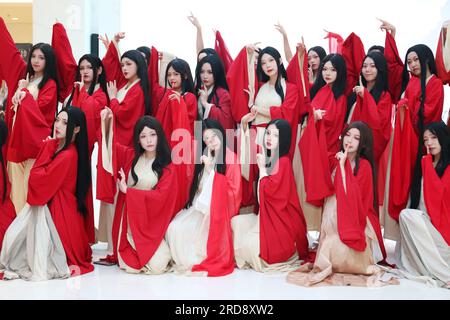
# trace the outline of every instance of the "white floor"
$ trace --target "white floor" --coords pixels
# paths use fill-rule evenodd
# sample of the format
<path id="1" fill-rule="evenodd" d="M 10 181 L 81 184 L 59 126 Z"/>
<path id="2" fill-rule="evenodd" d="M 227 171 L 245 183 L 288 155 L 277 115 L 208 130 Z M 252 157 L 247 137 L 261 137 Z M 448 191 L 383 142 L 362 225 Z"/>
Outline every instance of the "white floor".
<path id="1" fill-rule="evenodd" d="M 356 299 L 360 300 L 373 299 L 377 300 L 414 299 L 429 299 L 450 300 L 450 290 L 430 288 L 422 284 L 402 279 L 400 285 L 377 288 L 335 287 L 305 288 L 286 283 L 286 275 L 266 275 L 257 273 L 253 271 L 243 271 L 237 270 L 230 276 L 219 278 L 207 278 L 178 276 L 174 274 L 167 274 L 159 276 L 129 275 L 115 267 L 96 266 L 95 271 L 87 275 L 66 280 L 56 280 L 38 283 L 33 283 L 17 280 L 9 282 L 0 280 L 0 300 L 23 299 L 27 300 L 42 299 L 71 300 L 95 300 L 99 299 L 112 300 L 120 299 L 153 300 L 312 300 L 335 299 Z M 101 244 L 94 247 L 94 259 L 105 255 L 105 244 Z M 393 243 L 388 243 L 388 251 L 392 257 Z"/>

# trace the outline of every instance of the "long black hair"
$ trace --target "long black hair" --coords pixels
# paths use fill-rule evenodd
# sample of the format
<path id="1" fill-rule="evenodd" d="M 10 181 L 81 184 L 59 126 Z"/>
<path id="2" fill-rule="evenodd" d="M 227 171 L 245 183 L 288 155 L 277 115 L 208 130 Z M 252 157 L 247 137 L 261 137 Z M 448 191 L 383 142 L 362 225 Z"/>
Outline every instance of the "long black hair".
<path id="1" fill-rule="evenodd" d="M 52 158 L 56 158 L 59 154 L 67 149 L 71 145 L 74 134 L 75 128 L 79 127 L 79 131 L 76 135 L 74 143 L 76 147 L 78 155 L 76 193 L 78 211 L 86 218 L 87 213 L 86 202 L 86 197 L 91 184 L 91 169 L 89 152 L 88 147 L 88 143 L 86 119 L 84 112 L 80 109 L 72 106 L 68 106 L 60 111 L 58 115 L 65 111 L 68 115 L 65 143 L 62 149 L 57 152 Z"/>
<path id="2" fill-rule="evenodd" d="M 373 46 L 369 48 L 368 53 L 375 52 L 381 52 L 379 53 L 384 54 L 385 48 L 383 46 L 377 45 L 373 45 Z"/>
<path id="3" fill-rule="evenodd" d="M 325 57 L 321 62 L 318 72 L 317 77 L 311 89 L 311 99 L 313 99 L 320 89 L 326 85 L 326 83 L 323 77 L 322 72 L 325 64 L 329 61 L 336 70 L 337 72 L 337 77 L 332 87 L 333 94 L 335 99 L 337 99 L 345 93 L 346 85 L 347 70 L 345 61 L 342 55 L 338 54 L 330 54 Z"/>
<path id="4" fill-rule="evenodd" d="M 225 175 L 226 173 L 226 136 L 225 131 L 222 126 L 218 121 L 211 119 L 207 119 L 202 121 L 202 136 L 205 131 L 209 129 L 213 130 L 221 142 L 221 148 L 218 154 L 212 153 L 212 156 L 216 159 L 215 172 Z M 204 168 L 204 164 L 200 163 L 195 165 L 194 175 L 192 185 L 191 184 L 189 199 L 185 207 L 187 209 L 191 207 L 193 203 L 196 194 L 203 174 Z M 202 138 L 201 148 L 196 149 L 199 154 L 195 155 L 200 159 L 200 153 L 208 151 L 206 144 Z"/>
<path id="5" fill-rule="evenodd" d="M 266 136 L 269 126 L 274 125 L 278 129 L 279 133 L 279 140 L 278 145 L 276 150 L 271 150 L 267 149 L 265 143 L 263 143 L 263 147 L 265 155 L 267 160 L 266 167 L 269 174 L 271 173 L 279 159 L 284 156 L 288 155 L 291 145 L 292 133 L 290 124 L 286 120 L 282 119 L 274 119 L 267 124 L 265 131 Z"/>
<path id="6" fill-rule="evenodd" d="M 140 85 L 143 91 L 145 102 L 145 114 L 150 115 L 152 111 L 151 100 L 151 93 L 149 89 L 148 68 L 145 59 L 139 51 L 135 50 L 129 50 L 122 55 L 121 60 L 127 58 L 135 62 L 137 66 L 137 75 L 140 80 Z"/>
<path id="7" fill-rule="evenodd" d="M 195 90 L 197 92 L 201 89 L 202 85 L 201 74 L 202 68 L 206 63 L 210 64 L 212 70 L 214 81 L 214 85 L 213 89 L 211 93 L 208 97 L 208 103 L 210 103 L 215 96 L 218 105 L 219 103 L 218 96 L 216 92 L 217 88 L 221 88 L 225 90 L 230 91 L 226 80 L 226 76 L 224 67 L 222 62 L 218 56 L 214 55 L 208 55 L 201 60 L 197 65 L 196 70 L 195 81 L 196 85 Z"/>
<path id="8" fill-rule="evenodd" d="M 439 142 L 441 149 L 440 159 L 435 168 L 436 172 L 441 179 L 450 163 L 450 134 L 449 129 L 444 122 L 440 121 L 441 122 L 434 122 L 430 124 L 425 128 L 424 132 L 429 131 L 436 136 Z M 412 184 L 410 193 L 411 201 L 410 208 L 417 209 L 419 205 L 421 196 L 421 183 L 423 174 L 421 164 L 418 169 L 416 164 L 415 172 Z M 423 147 L 423 143 L 422 145 L 419 147 Z M 423 135 L 422 140 L 423 142 Z"/>
<path id="9" fill-rule="evenodd" d="M 149 47 L 145 46 L 141 46 L 136 49 L 136 50 L 140 52 L 142 54 L 144 54 L 146 63 L 148 66 L 151 56 L 151 49 Z"/>
<path id="10" fill-rule="evenodd" d="M 7 178 L 6 171 L 5 162 L 3 158 L 3 154 L 2 150 L 4 145 L 5 145 L 7 139 L 8 133 L 7 125 L 3 119 L 0 119 L 0 164 L 3 175 L 3 181 L 0 182 L 1 183 L 3 184 L 3 193 L 1 196 L 2 204 L 6 200 L 7 188 Z"/>
<path id="11" fill-rule="evenodd" d="M 370 92 L 374 99 L 377 105 L 383 93 L 388 91 L 388 74 L 387 63 L 384 55 L 377 51 L 370 51 L 366 56 L 363 61 L 363 65 L 367 58 L 371 58 L 374 62 L 377 70 L 377 76 L 375 80 L 375 84 Z M 353 92 L 349 97 L 347 101 L 347 112 L 346 119 L 348 119 L 349 114 L 353 105 L 356 101 L 357 98 L 356 93 Z M 361 77 L 363 86 L 367 88 L 367 81 L 364 76 L 362 72 L 362 65 L 361 67 Z"/>
<path id="12" fill-rule="evenodd" d="M 308 54 L 312 51 L 316 53 L 319 57 L 320 61 L 322 62 L 325 57 L 327 56 L 326 52 L 324 48 L 320 46 L 317 46 L 313 47 L 308 50 Z"/>
<path id="13" fill-rule="evenodd" d="M 366 123 L 361 121 L 355 121 L 348 126 L 344 129 L 341 135 L 341 151 L 344 152 L 344 138 L 351 129 L 358 129 L 360 133 L 359 145 L 356 153 L 354 173 L 355 177 L 358 174 L 360 166 L 360 158 L 363 158 L 369 162 L 372 169 L 373 196 L 373 207 L 377 213 L 379 209 L 378 204 L 377 174 L 374 160 L 373 145 L 373 136 L 372 131 Z"/>
<path id="14" fill-rule="evenodd" d="M 200 50 L 197 56 L 197 60 L 199 63 L 200 59 L 199 58 L 200 54 L 204 53 L 205 54 L 208 56 L 213 55 L 219 57 L 217 51 L 215 49 L 209 48 L 205 48 L 201 50 Z"/>
<path id="15" fill-rule="evenodd" d="M 178 73 L 180 73 L 182 82 L 181 85 L 182 94 L 189 92 L 195 95 L 193 78 L 192 75 L 189 64 L 183 59 L 176 58 L 169 63 L 166 69 L 165 78 L 165 90 L 166 92 L 168 85 L 170 88 L 170 84 L 168 82 L 168 72 L 171 67 Z"/>
<path id="16" fill-rule="evenodd" d="M 163 174 L 163 169 L 167 167 L 171 162 L 171 150 L 169 144 L 165 135 L 162 127 L 159 121 L 155 118 L 151 116 L 144 116 L 139 119 L 135 125 L 134 129 L 133 142 L 134 146 L 135 156 L 132 162 L 131 170 L 131 174 L 134 181 L 135 186 L 138 182 L 138 177 L 135 171 L 135 167 L 139 160 L 139 159 L 145 152 L 140 143 L 140 135 L 142 131 L 146 128 L 152 129 L 156 131 L 157 137 L 156 157 L 152 165 L 152 170 L 155 172 L 159 180 Z"/>
<path id="17" fill-rule="evenodd" d="M 32 56 L 35 50 L 40 49 L 44 55 L 45 59 L 45 65 L 43 78 L 38 87 L 39 90 L 44 87 L 48 80 L 52 79 L 57 85 L 58 90 L 59 88 L 58 76 L 57 69 L 57 59 L 53 49 L 50 44 L 43 43 L 39 43 L 33 46 L 28 57 L 27 69 L 27 73 L 30 77 L 35 75 L 34 68 L 33 70 L 31 59 L 32 61 Z"/>
<path id="18" fill-rule="evenodd" d="M 278 71 L 278 75 L 277 80 L 275 85 L 275 89 L 277 93 L 280 97 L 284 103 L 285 95 L 281 82 L 282 77 L 287 81 L 287 75 L 286 70 L 283 64 L 281 56 L 278 50 L 270 46 L 263 49 L 259 52 L 257 64 L 257 72 L 258 80 L 265 83 L 269 81 L 270 77 L 265 74 L 262 68 L 262 58 L 264 54 L 267 54 L 273 58 L 276 62 Z"/>
<path id="19" fill-rule="evenodd" d="M 423 144 L 423 135 L 425 130 L 424 108 L 426 97 L 427 66 L 430 72 L 430 73 L 436 75 L 437 73 L 435 61 L 433 53 L 429 47 L 423 44 L 418 44 L 408 49 L 405 59 L 405 64 L 403 72 L 402 93 L 405 91 L 410 79 L 407 62 L 408 56 L 411 52 L 415 52 L 417 54 L 420 64 L 421 72 L 420 76 L 421 90 L 421 101 L 418 113 L 418 134 L 419 140 L 417 156 L 414 167 L 413 184 L 411 190 L 411 198 L 418 202 L 420 199 L 420 190 L 416 190 L 417 181 L 420 181 L 422 177 L 421 166 L 421 160 L 424 154 Z M 410 205 L 415 206 L 415 202 Z"/>
<path id="20" fill-rule="evenodd" d="M 78 64 L 77 74 L 75 80 L 77 82 L 81 81 L 80 69 L 81 63 L 85 60 L 90 63 L 92 68 L 93 74 L 93 80 L 87 92 L 90 96 L 95 92 L 95 88 L 98 83 L 101 89 L 105 94 L 109 103 L 109 97 L 107 92 L 106 75 L 106 71 L 103 64 L 101 59 L 94 55 L 90 54 L 86 54 L 81 57 Z M 66 105 L 71 105 L 75 91 L 75 88 L 73 88 L 71 95 Z M 97 73 L 100 67 L 102 71 L 99 76 Z"/>

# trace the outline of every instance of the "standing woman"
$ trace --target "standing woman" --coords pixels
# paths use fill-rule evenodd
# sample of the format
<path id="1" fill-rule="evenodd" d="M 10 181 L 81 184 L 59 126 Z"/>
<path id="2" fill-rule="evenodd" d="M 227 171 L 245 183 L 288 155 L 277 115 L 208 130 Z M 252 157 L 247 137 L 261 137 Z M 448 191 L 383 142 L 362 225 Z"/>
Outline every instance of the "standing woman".
<path id="1" fill-rule="evenodd" d="M 198 115 L 198 111 L 197 100 L 195 95 L 194 84 L 190 67 L 186 61 L 178 58 L 171 61 L 167 66 L 164 80 L 165 86 L 160 86 L 159 81 L 159 74 L 158 67 L 159 53 L 154 47 L 152 51 L 150 66 L 150 83 L 154 104 L 156 109 L 153 113 L 160 122 L 170 143 L 173 147 L 173 142 L 171 138 L 173 131 L 179 128 L 188 129 L 193 136 L 194 130 L 194 123 L 197 119 Z M 188 120 L 189 127 L 185 128 L 183 122 Z"/>
<path id="2" fill-rule="evenodd" d="M 436 75 L 436 67 L 433 53 L 427 46 L 420 44 L 410 48 L 407 52 L 405 59 L 407 63 L 404 68 L 402 89 L 404 96 L 398 103 L 397 114 L 394 132 L 389 195 L 389 216 L 397 222 L 401 211 L 406 207 L 410 191 L 409 186 L 420 179 L 421 160 L 424 153 L 423 146 L 423 135 L 425 126 L 433 122 L 440 121 L 442 116 L 444 95 L 442 82 Z M 396 239 L 396 235 L 392 234 L 393 239 Z"/>
<path id="3" fill-rule="evenodd" d="M 288 275 L 288 282 L 302 286 L 329 285 L 344 285 L 367 286 L 372 284 L 383 285 L 378 276 L 382 274 L 381 269 L 375 265 L 386 257 L 381 235 L 381 230 L 375 219 L 378 203 L 374 200 L 376 196 L 376 188 L 374 184 L 374 167 L 371 130 L 364 122 L 356 122 L 349 125 L 343 132 L 341 136 L 341 149 L 336 155 L 337 163 L 333 173 L 335 193 L 329 197 L 325 199 L 319 243 L 314 264 L 309 263 Z M 319 156 L 326 159 L 328 155 L 324 152 Z"/>
<path id="4" fill-rule="evenodd" d="M 199 102 L 199 114 L 201 119 L 213 119 L 218 121 L 225 130 L 235 130 L 235 124 L 231 114 L 231 100 L 228 87 L 226 80 L 225 71 L 222 63 L 218 57 L 211 55 L 204 58 L 198 63 L 196 71 L 196 90 L 200 96 L 198 98 Z"/>
<path id="5" fill-rule="evenodd" d="M 323 204 L 322 199 L 332 194 L 332 183 L 321 184 L 317 183 L 317 176 L 329 175 L 334 158 L 340 147 L 339 137 L 342 131 L 347 110 L 347 99 L 345 94 L 346 82 L 346 66 L 344 58 L 339 54 L 332 54 L 325 57 L 320 67 L 318 76 L 310 92 L 311 100 L 307 125 L 299 139 L 299 152 L 295 154 L 294 163 L 294 170 L 299 198 L 310 231 L 320 231 L 321 208 Z M 316 140 L 322 141 L 320 145 L 328 155 L 328 162 L 325 158 L 319 159 L 315 157 L 316 153 L 310 151 L 318 146 Z M 323 121 L 319 136 L 314 140 L 309 138 L 310 133 L 316 136 L 313 129 L 316 121 Z M 309 137 L 304 139 L 305 135 Z"/>
<path id="6" fill-rule="evenodd" d="M 6 124 L 0 116 L 0 247 L 1 247 L 3 240 L 4 235 L 9 226 L 16 217 L 16 212 L 12 203 L 10 199 L 10 184 L 7 173 L 5 157 L 2 151 L 7 139 L 8 132 Z"/>
<path id="7" fill-rule="evenodd" d="M 374 158 L 377 168 L 381 157 L 390 139 L 391 127 L 392 100 L 388 88 L 388 77 L 387 64 L 383 54 L 372 50 L 364 59 L 361 69 L 361 83 L 353 88 L 353 92 L 348 99 L 348 107 L 346 117 L 346 124 L 357 121 L 364 121 L 372 129 L 374 140 Z"/>
<path id="8" fill-rule="evenodd" d="M 148 116 L 144 116 L 136 123 L 134 131 L 134 148 L 126 147 L 114 142 L 116 139 L 113 127 L 111 124 L 112 112 L 109 108 L 102 111 L 103 135 L 102 144 L 103 164 L 104 168 L 116 177 L 119 184 L 119 193 L 113 227 L 113 233 L 114 253 L 118 259 L 120 268 L 129 273 L 160 274 L 167 271 L 171 260 L 170 250 L 164 238 L 167 229 L 172 218 L 179 209 L 173 200 L 177 194 L 177 183 L 175 170 L 171 162 L 171 151 L 161 126 L 155 118 Z"/>
<path id="9" fill-rule="evenodd" d="M 400 233 L 400 241 L 398 241 L 396 250 L 398 267 L 406 278 L 426 282 L 443 287 L 450 288 L 450 132 L 443 121 L 428 124 L 424 132 L 423 138 L 427 153 L 421 161 L 420 179 L 414 181 L 412 189 L 418 191 L 411 194 L 409 208 L 402 210 L 399 217 Z"/>
<path id="10" fill-rule="evenodd" d="M 109 82 L 107 86 L 108 95 L 110 100 L 110 107 L 114 116 L 114 124 L 116 131 L 117 142 L 125 146 L 133 146 L 133 132 L 134 126 L 138 119 L 145 114 L 151 114 L 151 97 L 149 93 L 147 68 L 144 58 L 141 53 L 136 50 L 131 50 L 124 53 L 121 58 L 121 73 L 119 74 L 112 65 L 112 73 L 116 78 L 113 82 Z M 108 256 L 101 261 L 107 264 L 114 264 L 117 262 L 108 258 L 113 257 L 112 226 L 115 209 L 115 204 L 117 197 L 116 185 L 111 183 L 111 175 L 104 170 L 101 166 L 98 166 L 98 174 L 99 180 L 97 184 L 101 188 L 97 188 L 97 199 L 101 200 L 99 230 L 99 241 L 108 241 Z M 118 92 L 117 88 L 117 83 L 123 83 Z M 110 48 L 115 48 L 114 42 L 110 46 Z M 105 63 L 108 74 L 110 70 Z M 101 158 L 98 163 L 102 163 Z"/>
<path id="11" fill-rule="evenodd" d="M 23 59 L 6 27 L 4 19 L 0 18 L 0 65 L 3 77 L 6 81 L 9 93 L 6 122 L 10 133 L 7 156 L 9 177 L 11 181 L 11 197 L 17 213 L 23 208 L 26 202 L 28 176 L 41 145 L 43 139 L 49 135 L 57 109 L 58 85 L 56 62 L 54 51 L 50 45 L 42 43 L 37 44 L 32 47 L 27 64 Z M 30 95 L 37 103 L 37 109 L 29 108 L 23 105 L 23 101 L 26 95 Z M 11 100 L 14 107 L 11 112 Z M 30 137 L 29 132 L 34 132 Z"/>
<path id="12" fill-rule="evenodd" d="M 318 77 L 320 73 L 319 72 L 320 67 L 323 61 L 327 55 L 325 49 L 320 46 L 316 46 L 309 49 L 308 52 L 309 75 L 309 82 L 311 87 L 314 84 Z"/>
<path id="13" fill-rule="evenodd" d="M 224 276 L 233 272 L 234 266 L 233 240 L 231 226 L 231 218 L 239 212 L 241 197 L 241 179 L 240 166 L 237 161 L 237 156 L 227 148 L 225 131 L 216 120 L 206 119 L 202 125 L 202 147 L 199 151 L 203 153 L 195 167 L 194 178 L 191 186 L 189 199 L 185 208 L 178 213 L 169 226 L 166 236 L 174 263 L 174 269 L 177 273 L 203 275 L 211 277 Z"/>
<path id="14" fill-rule="evenodd" d="M 308 255 L 308 245 L 306 224 L 295 188 L 295 182 L 289 152 L 291 144 L 291 129 L 289 123 L 282 119 L 275 119 L 268 124 L 264 135 L 263 152 L 257 155 L 259 174 L 257 196 L 260 211 L 256 214 L 242 214 L 233 218 L 232 224 L 234 239 L 234 247 L 237 265 L 241 269 L 251 268 L 259 272 L 282 271 L 289 271 L 298 267 L 298 260 L 305 260 Z M 250 113 L 242 118 L 242 130 L 249 131 L 248 123 L 256 118 L 255 114 Z M 250 139 L 246 138 L 244 144 L 250 143 Z"/>
<path id="15" fill-rule="evenodd" d="M 20 278 L 33 281 L 39 281 L 57 278 L 65 278 L 71 275 L 80 275 L 93 271 L 94 267 L 91 263 L 92 253 L 85 228 L 85 218 L 87 213 L 85 202 L 90 183 L 90 166 L 88 150 L 86 123 L 84 113 L 78 108 L 69 107 L 63 109 L 58 113 L 54 125 L 53 138 L 48 138 L 45 142 L 30 173 L 27 204 L 10 226 L 5 235 L 0 256 L 0 267 L 4 272 L 4 279 L 15 279 Z"/>

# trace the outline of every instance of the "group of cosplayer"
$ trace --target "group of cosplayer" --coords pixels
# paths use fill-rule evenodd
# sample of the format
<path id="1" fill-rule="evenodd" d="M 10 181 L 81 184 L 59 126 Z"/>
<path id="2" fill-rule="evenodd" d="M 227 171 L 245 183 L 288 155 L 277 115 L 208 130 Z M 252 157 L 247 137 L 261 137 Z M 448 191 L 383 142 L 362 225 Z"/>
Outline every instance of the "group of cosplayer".
<path id="1" fill-rule="evenodd" d="M 63 24 L 54 24 L 52 45 L 40 43 L 32 48 L 27 63 L 23 60 L 2 18 L 0 22 L 0 76 L 8 90 L 0 128 L 0 245 L 0 270 L 3 280 L 22 279 L 34 281 L 61 279 L 94 271 L 91 246 L 98 241 L 108 242 L 108 255 L 95 264 L 117 265 L 128 273 L 161 274 L 167 272 L 215 277 L 231 274 L 235 268 L 267 272 L 286 272 L 288 282 L 302 286 L 335 285 L 378 286 L 397 284 L 402 277 L 450 288 L 450 132 L 443 118 L 444 85 L 450 83 L 450 25 L 442 26 L 436 57 L 426 45 L 419 44 L 408 49 L 404 62 L 399 56 L 395 40 L 395 27 L 383 20 L 381 28 L 386 31 L 385 47 L 375 46 L 366 53 L 360 38 L 353 33 L 344 41 L 339 35 L 328 33 L 336 52 L 327 55 L 321 46 L 307 50 L 303 40 L 292 55 L 283 26 L 275 26 L 284 36 L 287 69 L 276 48 L 247 45 L 233 60 L 217 31 L 215 49 L 204 49 L 200 24 L 194 16 L 188 17 L 197 29 L 198 62 L 193 79 L 188 62 L 146 46 L 120 54 L 118 45 L 125 35 L 118 32 L 112 41 L 101 37 L 108 51 L 102 60 L 88 53 L 76 63 Z M 95 142 L 98 146 L 96 198 L 101 201 L 99 229 L 94 228 L 93 191 L 90 165 Z M 383 238 L 397 241 L 395 266 L 388 262 Z M 308 231 L 319 231 L 317 240 Z"/>

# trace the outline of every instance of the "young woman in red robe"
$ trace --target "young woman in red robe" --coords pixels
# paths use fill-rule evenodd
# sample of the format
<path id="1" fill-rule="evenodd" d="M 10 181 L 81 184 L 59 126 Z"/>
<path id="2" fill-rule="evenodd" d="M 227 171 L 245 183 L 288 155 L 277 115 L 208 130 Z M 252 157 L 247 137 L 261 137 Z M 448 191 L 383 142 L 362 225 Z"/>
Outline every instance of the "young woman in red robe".
<path id="1" fill-rule="evenodd" d="M 336 155 L 337 162 L 332 175 L 328 174 L 328 177 L 317 177 L 317 179 L 334 179 L 334 194 L 325 199 L 319 244 L 314 264 L 308 264 L 289 274 L 288 281 L 301 286 L 332 285 L 354 285 L 358 286 L 383 285 L 379 278 L 382 272 L 375 264 L 385 259 L 386 255 L 377 214 L 376 189 L 374 182 L 374 167 L 372 141 L 372 135 L 368 126 L 362 122 L 354 122 L 345 129 L 341 136 L 341 149 Z M 310 152 L 316 152 L 320 158 L 329 158 L 323 149 L 318 148 Z M 320 127 L 324 122 L 319 122 Z"/>
<path id="2" fill-rule="evenodd" d="M 37 281 L 80 275 L 93 271 L 94 267 L 91 263 L 92 253 L 85 228 L 85 219 L 87 212 L 85 204 L 90 182 L 90 166 L 85 115 L 79 108 L 70 107 L 62 109 L 58 114 L 54 124 L 53 138 L 48 138 L 44 143 L 30 173 L 27 204 L 10 226 L 6 232 L 0 257 L 0 269 L 4 270 L 4 279 L 12 279 L 21 278 L 26 280 Z"/>
<path id="3" fill-rule="evenodd" d="M 161 123 L 171 146 L 178 141 L 172 141 L 172 133 L 177 129 L 189 129 L 192 136 L 194 132 L 194 123 L 197 119 L 198 115 L 198 111 L 197 100 L 195 95 L 194 84 L 191 71 L 187 62 L 182 59 L 173 59 L 167 66 L 165 73 L 164 86 L 160 86 L 159 81 L 159 76 L 158 63 L 160 55 L 156 49 L 152 47 L 152 53 L 149 68 L 151 92 L 153 97 L 152 103 L 154 107 L 153 114 Z M 189 124 L 189 128 L 185 128 L 185 124 L 186 118 Z"/>
<path id="4" fill-rule="evenodd" d="M 436 75 L 436 66 L 432 51 L 426 45 L 417 45 L 412 47 L 407 51 L 406 58 L 407 64 L 404 69 L 403 79 L 404 97 L 399 101 L 394 132 L 392 154 L 388 206 L 388 211 L 390 218 L 397 222 L 401 210 L 405 208 L 408 201 L 408 196 L 412 180 L 416 179 L 421 166 L 421 160 L 424 153 L 423 146 L 423 137 L 424 127 L 432 122 L 441 121 L 443 110 L 443 101 L 444 97 L 442 81 Z M 398 234 L 394 222 L 393 233 L 387 236 L 397 241 Z M 410 79 L 408 68 L 413 75 Z"/>
<path id="5" fill-rule="evenodd" d="M 41 43 L 34 45 L 30 52 L 28 63 L 24 61 L 5 25 L 4 20 L 0 18 L 0 67 L 3 77 L 7 84 L 9 94 L 6 112 L 6 122 L 10 133 L 9 137 L 7 155 L 9 177 L 11 181 L 11 197 L 17 212 L 21 210 L 26 202 L 26 193 L 29 173 L 40 147 L 41 141 L 50 134 L 57 107 L 58 85 L 56 62 L 54 51 L 50 45 Z M 37 102 L 38 108 L 34 109 L 24 107 L 22 103 L 26 95 L 31 95 Z M 33 135 L 28 134 L 33 131 Z"/>
<path id="6" fill-rule="evenodd" d="M 425 282 L 435 286 L 450 288 L 450 132 L 443 121 L 432 123 L 425 128 L 423 139 L 427 152 L 421 161 L 421 168 L 418 179 L 414 179 L 408 208 L 402 211 L 399 217 L 400 233 L 401 237 L 397 244 L 396 252 L 397 258 L 397 266 L 401 270 L 400 274 L 409 279 Z"/>
<path id="7" fill-rule="evenodd" d="M 270 47 L 260 50 L 253 45 L 247 45 L 240 53 L 234 62 L 227 76 L 227 80 L 230 85 L 230 91 L 232 99 L 232 113 L 234 120 L 240 123 L 243 116 L 250 112 L 256 115 L 251 127 L 250 132 L 256 133 L 256 140 L 250 143 L 261 146 L 266 126 L 273 119 L 286 119 L 293 130 L 292 135 L 296 132 L 298 120 L 297 108 L 298 98 L 298 91 L 295 85 L 287 82 L 287 74 L 280 54 L 275 48 Z M 243 206 L 253 206 L 255 202 L 254 193 L 254 187 L 256 176 L 255 166 L 248 167 L 248 162 L 243 168 L 244 172 L 243 189 Z M 293 153 L 294 141 L 292 141 L 290 157 Z M 246 153 L 241 150 L 241 155 Z M 245 136 L 241 131 L 241 137 Z"/>
<path id="8" fill-rule="evenodd" d="M 231 114 L 231 99 L 228 90 L 228 85 L 226 81 L 225 73 L 223 65 L 219 58 L 213 55 L 209 56 L 205 57 L 197 64 L 196 75 L 196 90 L 198 93 L 199 106 L 198 106 L 200 118 L 203 119 L 213 119 L 218 121 L 226 131 L 229 134 L 228 130 L 232 133 L 227 137 L 231 139 L 234 135 L 235 123 Z"/>
<path id="9" fill-rule="evenodd" d="M 168 271 L 171 258 L 169 247 L 164 239 L 165 234 L 171 220 L 176 213 L 180 209 L 173 200 L 177 195 L 177 178 L 175 169 L 171 162 L 171 151 L 160 123 L 153 117 L 145 116 L 136 123 L 134 134 L 134 148 L 126 147 L 115 142 L 116 138 L 113 127 L 110 123 L 111 110 L 107 108 L 102 112 L 103 134 L 102 144 L 103 166 L 107 171 L 112 173 L 118 182 L 119 192 L 113 226 L 113 234 L 114 252 L 117 257 L 120 268 L 130 273 L 159 274 Z"/>
<path id="10" fill-rule="evenodd" d="M 114 115 L 114 122 L 117 142 L 125 146 L 133 147 L 133 131 L 136 121 L 145 114 L 151 114 L 151 97 L 149 93 L 147 66 L 144 58 L 140 52 L 136 50 L 131 50 L 124 53 L 121 58 L 121 69 L 117 69 L 117 63 L 113 61 L 118 59 L 117 45 L 114 42 L 110 44 L 109 49 L 103 61 L 108 77 L 115 77 L 114 82 L 110 81 L 107 86 L 108 94 L 110 101 L 110 107 Z M 99 241 L 108 241 L 108 255 L 105 259 L 105 264 L 115 264 L 115 260 L 109 260 L 113 255 L 112 232 L 112 226 L 115 209 L 115 201 L 117 197 L 117 192 L 114 185 L 111 184 L 111 175 L 98 165 L 97 199 L 101 200 L 99 230 Z M 102 159 L 98 158 L 101 164 Z M 119 86 L 120 90 L 116 91 Z"/>
<path id="11" fill-rule="evenodd" d="M 257 155 L 257 159 L 259 174 L 257 193 L 259 208 L 256 214 L 242 214 L 233 218 L 232 224 L 234 239 L 234 247 L 237 265 L 241 269 L 251 268 L 259 272 L 290 271 L 299 266 L 299 260 L 305 260 L 308 256 L 308 245 L 306 223 L 299 201 L 295 187 L 295 182 L 289 152 L 291 144 L 291 129 L 289 123 L 283 119 L 275 119 L 270 122 L 265 130 L 263 151 Z M 245 132 L 249 130 L 248 123 L 256 118 L 255 114 L 250 113 L 242 118 L 242 127 Z M 250 143 L 247 138 L 245 143 Z"/>
<path id="12" fill-rule="evenodd" d="M 343 128 L 347 109 L 347 99 L 345 94 L 346 82 L 346 64 L 344 58 L 338 54 L 332 54 L 325 57 L 320 65 L 318 77 L 311 89 L 310 94 L 311 102 L 304 105 L 300 111 L 308 117 L 302 123 L 302 129 L 297 135 L 299 153 L 295 151 L 293 165 L 299 199 L 310 231 L 320 231 L 320 226 L 322 199 L 332 193 L 332 188 L 330 184 L 326 185 L 319 184 L 316 178 L 318 174 L 324 175 L 326 171 L 331 172 L 331 165 L 336 154 L 339 150 L 340 146 L 339 138 Z M 308 130 L 308 126 L 315 126 L 315 122 L 323 119 L 321 133 L 323 142 L 319 146 L 327 151 L 329 160 L 328 164 L 321 159 L 316 159 L 316 153 L 310 151 L 318 146 L 309 139 L 303 139 L 304 135 L 313 130 Z M 300 76 L 296 78 L 303 80 Z"/>
<path id="13" fill-rule="evenodd" d="M 241 170 L 235 154 L 227 148 L 225 131 L 217 121 L 211 119 L 203 120 L 202 129 L 202 148 L 197 151 L 199 162 L 195 167 L 194 177 L 190 192 L 190 196 L 185 208 L 178 213 L 171 223 L 167 231 L 166 236 L 174 263 L 173 267 L 175 272 L 190 275 L 203 275 L 211 277 L 225 276 L 233 272 L 235 265 L 234 261 L 233 242 L 231 226 L 231 218 L 239 212 L 241 197 Z"/>
<path id="14" fill-rule="evenodd" d="M 10 184 L 7 173 L 5 157 L 3 152 L 1 151 L 6 143 L 7 137 L 8 132 L 6 124 L 0 116 L 0 248 L 4 240 L 3 239 L 4 235 L 9 226 L 16 217 L 16 212 L 14 207 L 10 199 Z"/>

